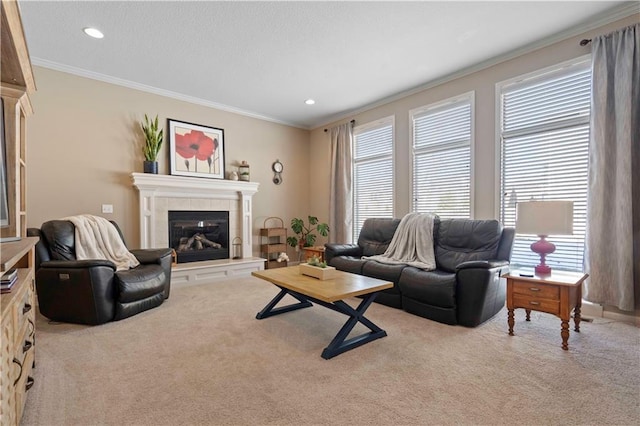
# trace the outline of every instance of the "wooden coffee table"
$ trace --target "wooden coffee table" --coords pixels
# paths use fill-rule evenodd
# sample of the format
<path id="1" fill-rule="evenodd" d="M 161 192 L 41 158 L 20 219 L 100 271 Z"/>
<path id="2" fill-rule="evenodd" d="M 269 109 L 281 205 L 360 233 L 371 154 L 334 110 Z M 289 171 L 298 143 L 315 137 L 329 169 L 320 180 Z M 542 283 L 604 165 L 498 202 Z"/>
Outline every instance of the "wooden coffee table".
<path id="1" fill-rule="evenodd" d="M 348 319 L 330 343 L 323 351 L 321 357 L 328 359 L 369 342 L 387 336 L 386 332 L 363 315 L 374 300 L 378 291 L 393 287 L 393 283 L 350 273 L 338 271 L 335 278 L 327 280 L 320 280 L 303 275 L 299 271 L 298 265 L 290 267 L 252 272 L 252 275 L 272 283 L 282 290 L 256 315 L 257 320 L 303 308 L 310 307 L 315 303 L 346 315 Z M 361 323 L 372 331 L 348 339 L 346 338 L 357 323 Z M 276 306 L 282 299 L 287 294 L 297 299 L 298 303 L 277 307 Z M 343 300 L 354 296 L 364 296 L 356 309 L 352 307 Z"/>

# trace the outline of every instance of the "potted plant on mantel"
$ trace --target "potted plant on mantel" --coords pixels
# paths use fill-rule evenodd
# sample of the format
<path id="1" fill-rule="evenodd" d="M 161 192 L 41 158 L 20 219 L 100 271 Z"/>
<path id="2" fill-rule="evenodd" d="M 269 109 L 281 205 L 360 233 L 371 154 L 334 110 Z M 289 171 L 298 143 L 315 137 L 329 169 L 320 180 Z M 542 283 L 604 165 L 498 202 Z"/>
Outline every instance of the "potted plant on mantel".
<path id="1" fill-rule="evenodd" d="M 156 174 L 158 173 L 158 168 L 157 157 L 163 142 L 163 130 L 159 129 L 158 118 L 157 114 L 154 120 L 150 121 L 145 113 L 144 121 L 141 125 L 145 138 L 145 143 L 143 147 L 143 153 L 145 158 L 144 165 L 144 172 Z"/>

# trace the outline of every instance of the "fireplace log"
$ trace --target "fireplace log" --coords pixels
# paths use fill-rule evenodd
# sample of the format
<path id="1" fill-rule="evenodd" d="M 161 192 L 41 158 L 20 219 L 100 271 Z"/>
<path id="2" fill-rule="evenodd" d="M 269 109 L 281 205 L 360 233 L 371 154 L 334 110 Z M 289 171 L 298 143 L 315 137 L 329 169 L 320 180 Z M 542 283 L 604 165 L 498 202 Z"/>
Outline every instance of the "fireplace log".
<path id="1" fill-rule="evenodd" d="M 194 236 L 197 241 L 206 246 L 209 247 L 213 248 L 218 249 L 222 248 L 222 245 L 218 243 L 212 241 L 206 238 L 203 234 L 197 234 Z"/>
<path id="2" fill-rule="evenodd" d="M 189 238 L 185 237 L 181 237 L 177 251 L 180 252 L 196 250 L 203 250 L 205 246 L 211 248 L 218 249 L 222 248 L 222 245 L 218 243 L 212 241 L 207 238 L 201 233 L 198 233 Z"/>
<path id="3" fill-rule="evenodd" d="M 179 245 L 177 249 L 178 252 L 181 252 L 189 250 L 188 238 L 186 237 L 182 237 L 181 236 Z"/>

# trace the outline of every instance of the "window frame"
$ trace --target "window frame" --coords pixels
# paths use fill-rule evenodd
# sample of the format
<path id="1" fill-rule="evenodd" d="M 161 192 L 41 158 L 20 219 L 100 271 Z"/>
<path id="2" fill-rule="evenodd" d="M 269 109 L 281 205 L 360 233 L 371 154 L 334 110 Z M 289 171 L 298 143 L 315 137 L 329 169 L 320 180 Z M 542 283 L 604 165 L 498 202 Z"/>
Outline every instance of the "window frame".
<path id="1" fill-rule="evenodd" d="M 475 91 L 470 91 L 462 94 L 409 110 L 409 115 L 408 119 L 409 127 L 409 172 L 410 194 L 410 211 L 414 212 L 416 200 L 414 196 L 415 157 L 416 151 L 414 137 L 415 139 L 414 120 L 415 116 L 439 110 L 443 110 L 468 101 L 470 105 L 470 136 L 469 147 L 470 151 L 469 168 L 469 200 L 470 206 L 469 211 L 470 219 L 475 219 Z"/>
<path id="2" fill-rule="evenodd" d="M 591 129 L 590 115 L 573 118 L 560 123 L 556 122 L 541 124 L 522 130 L 518 129 L 503 133 L 504 118 L 503 113 L 503 92 L 515 90 L 549 80 L 550 78 L 557 79 L 591 67 L 591 55 L 588 54 L 518 76 L 496 83 L 495 88 L 495 181 L 494 216 L 502 222 L 502 199 L 504 190 L 502 181 L 503 169 L 503 136 L 512 137 L 525 136 L 534 132 L 530 129 L 534 129 L 536 134 L 555 131 L 586 124 Z M 586 245 L 586 234 L 582 244 Z M 528 264 L 520 267 L 529 268 Z"/>
<path id="3" fill-rule="evenodd" d="M 395 115 L 391 115 L 376 120 L 365 123 L 361 125 L 354 126 L 353 130 L 352 165 L 352 198 L 351 202 L 353 215 L 352 220 L 352 233 L 353 242 L 356 243 L 361 229 L 356 229 L 357 225 L 356 216 L 356 164 L 359 160 L 356 156 L 356 141 L 357 135 L 389 126 L 391 127 L 391 149 L 389 153 L 385 154 L 378 154 L 374 156 L 368 157 L 363 161 L 370 161 L 374 159 L 386 159 L 388 156 L 391 161 L 392 169 L 391 174 L 392 180 L 391 184 L 392 198 L 391 208 L 392 212 L 392 217 L 396 217 L 396 188 L 395 169 L 396 147 L 396 140 L 395 133 L 396 129 L 395 122 Z"/>
<path id="4" fill-rule="evenodd" d="M 502 90 L 507 87 L 517 88 L 540 81 L 556 72 L 558 77 L 569 74 L 578 66 L 591 63 L 591 55 L 588 54 L 534 71 L 499 82 L 495 84 L 495 171 L 494 175 L 495 187 L 494 217 L 500 219 L 501 207 L 502 185 L 501 179 L 502 175 L 502 133 L 503 119 L 501 111 L 502 101 Z"/>

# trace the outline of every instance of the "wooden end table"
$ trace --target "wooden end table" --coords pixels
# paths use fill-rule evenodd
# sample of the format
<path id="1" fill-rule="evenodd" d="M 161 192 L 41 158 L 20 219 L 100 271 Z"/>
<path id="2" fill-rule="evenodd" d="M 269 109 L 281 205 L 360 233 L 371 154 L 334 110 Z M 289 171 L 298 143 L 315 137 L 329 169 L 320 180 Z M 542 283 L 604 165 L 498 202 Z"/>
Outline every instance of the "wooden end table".
<path id="1" fill-rule="evenodd" d="M 325 256 L 325 247 L 323 246 L 314 246 L 312 247 L 303 247 L 304 255 L 304 260 L 306 261 L 310 259 L 311 257 L 316 256 L 320 259 L 321 263 L 325 261 L 324 254 Z"/>
<path id="2" fill-rule="evenodd" d="M 572 309 L 574 313 L 575 332 L 580 332 L 582 289 L 582 284 L 589 274 L 560 271 L 554 271 L 549 275 L 542 276 L 534 275 L 525 276 L 521 271 L 514 271 L 503 276 L 507 281 L 507 300 L 509 335 L 513 337 L 514 319 L 514 308 L 524 308 L 526 312 L 526 321 L 530 321 L 530 314 L 531 310 L 549 313 L 555 315 L 561 319 L 562 350 L 568 350 L 569 326 Z"/>

